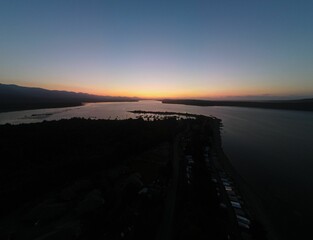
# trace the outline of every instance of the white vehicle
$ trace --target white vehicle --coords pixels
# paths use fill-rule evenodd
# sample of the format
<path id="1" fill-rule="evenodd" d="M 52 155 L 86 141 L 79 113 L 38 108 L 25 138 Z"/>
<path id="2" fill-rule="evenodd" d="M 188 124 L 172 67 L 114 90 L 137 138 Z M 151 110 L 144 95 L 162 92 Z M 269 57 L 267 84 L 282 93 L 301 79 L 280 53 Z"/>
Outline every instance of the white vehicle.
<path id="1" fill-rule="evenodd" d="M 250 229 L 250 226 L 244 223 L 240 222 L 238 222 L 238 224 L 241 228 L 242 227 L 246 229 Z"/>
<path id="2" fill-rule="evenodd" d="M 225 190 L 228 191 L 233 191 L 233 189 L 231 187 L 225 186 Z"/>
<path id="3" fill-rule="evenodd" d="M 251 221 L 250 223 L 250 220 L 245 217 L 238 215 L 236 215 L 238 222 L 242 222 L 248 225 L 250 225 Z"/>
<path id="4" fill-rule="evenodd" d="M 241 209 L 241 204 L 239 202 L 231 201 L 231 203 L 232 207 Z"/>

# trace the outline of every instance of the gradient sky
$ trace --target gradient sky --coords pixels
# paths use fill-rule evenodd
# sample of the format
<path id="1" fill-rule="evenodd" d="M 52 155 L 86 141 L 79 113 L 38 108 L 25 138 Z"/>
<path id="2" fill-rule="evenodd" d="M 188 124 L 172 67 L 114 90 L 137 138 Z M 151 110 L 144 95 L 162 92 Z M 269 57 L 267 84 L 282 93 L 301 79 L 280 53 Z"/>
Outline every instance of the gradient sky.
<path id="1" fill-rule="evenodd" d="M 151 1 L 147 0 L 32 0 L 0 0 L 0 82 L 31 86 L 78 91 L 107 95 L 117 95 L 147 97 L 213 98 L 280 98 L 313 97 L 313 1 L 299 0 L 217 0 L 213 1 L 181 0 L 174 1 L 166 0 Z"/>

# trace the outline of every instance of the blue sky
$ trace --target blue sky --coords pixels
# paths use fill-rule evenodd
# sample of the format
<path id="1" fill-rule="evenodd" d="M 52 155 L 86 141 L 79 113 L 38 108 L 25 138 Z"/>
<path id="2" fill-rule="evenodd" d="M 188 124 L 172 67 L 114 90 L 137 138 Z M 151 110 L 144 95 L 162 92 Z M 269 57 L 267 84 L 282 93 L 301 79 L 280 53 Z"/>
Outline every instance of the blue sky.
<path id="1" fill-rule="evenodd" d="M 308 97 L 313 96 L 313 1 L 270 0 L 258 1 L 212 1 L 180 0 L 174 1 L 122 0 L 100 1 L 88 0 L 66 1 L 0 0 L 0 82 L 49 88 L 89 92 L 99 94 L 156 97 L 235 98 L 249 96 L 253 98 L 265 98 Z"/>

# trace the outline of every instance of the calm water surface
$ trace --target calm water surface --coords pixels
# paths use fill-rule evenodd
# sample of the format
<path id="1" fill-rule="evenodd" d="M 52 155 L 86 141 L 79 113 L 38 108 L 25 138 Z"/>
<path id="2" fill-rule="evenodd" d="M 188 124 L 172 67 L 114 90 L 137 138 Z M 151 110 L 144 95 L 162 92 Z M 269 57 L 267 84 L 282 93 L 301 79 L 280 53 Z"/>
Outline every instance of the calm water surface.
<path id="1" fill-rule="evenodd" d="M 230 107 L 205 107 L 163 104 L 157 101 L 141 101 L 130 103 L 101 103 L 89 104 L 78 107 L 51 109 L 32 110 L 4 113 L 0 113 L 0 124 L 9 123 L 13 124 L 39 122 L 45 120 L 56 120 L 66 118 L 79 117 L 99 119 L 134 118 L 134 114 L 127 112 L 131 110 L 141 110 L 187 112 L 191 113 L 215 116 L 222 119 L 223 125 L 222 137 L 225 151 L 237 172 L 261 195 L 266 195 L 283 201 L 293 213 L 300 214 L 313 213 L 313 113 L 309 112 L 276 110 Z"/>

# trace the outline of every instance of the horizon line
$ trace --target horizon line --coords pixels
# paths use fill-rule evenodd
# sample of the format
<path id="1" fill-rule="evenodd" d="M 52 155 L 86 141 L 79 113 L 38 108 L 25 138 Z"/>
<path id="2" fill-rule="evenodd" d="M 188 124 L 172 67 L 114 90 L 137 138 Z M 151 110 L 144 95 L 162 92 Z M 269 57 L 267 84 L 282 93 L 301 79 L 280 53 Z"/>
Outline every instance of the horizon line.
<path id="1" fill-rule="evenodd" d="M 53 91 L 73 93 L 81 94 L 85 94 L 102 97 L 113 97 L 117 98 L 121 97 L 126 98 L 135 98 L 139 100 L 155 100 L 160 101 L 168 99 L 171 100 L 201 100 L 206 101 L 204 100 L 211 101 L 262 101 L 262 100 L 266 101 L 289 100 L 295 100 L 308 99 L 313 98 L 313 94 L 311 95 L 278 95 L 270 94 L 266 93 L 257 95 L 225 95 L 217 97 L 201 96 L 200 97 L 194 96 L 183 97 L 181 96 L 161 96 L 163 97 L 144 96 L 140 97 L 135 95 L 131 96 L 123 95 L 118 95 L 93 93 L 81 91 L 77 91 L 68 89 L 59 89 L 51 88 L 47 87 L 37 86 L 22 85 L 14 83 L 6 83 L 0 82 L 0 85 L 14 86 L 26 88 L 40 89 L 42 90 Z"/>

